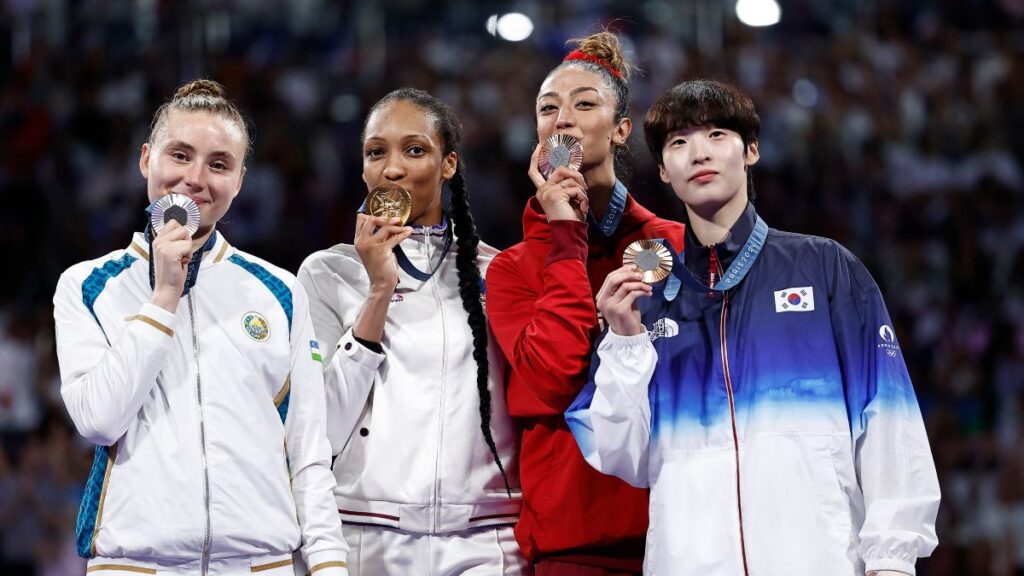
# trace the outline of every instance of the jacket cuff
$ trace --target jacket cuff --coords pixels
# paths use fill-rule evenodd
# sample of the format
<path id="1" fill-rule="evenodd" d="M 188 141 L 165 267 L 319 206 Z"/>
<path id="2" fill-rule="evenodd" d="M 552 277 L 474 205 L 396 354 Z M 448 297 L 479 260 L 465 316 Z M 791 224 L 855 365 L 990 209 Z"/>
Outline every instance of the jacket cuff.
<path id="1" fill-rule="evenodd" d="M 344 550 L 329 549 L 310 553 L 306 559 L 307 565 L 307 573 L 311 576 L 348 576 L 347 563 L 347 554 Z"/>
<path id="2" fill-rule="evenodd" d="M 909 576 L 915 576 L 916 573 L 914 560 L 907 560 L 903 558 L 895 557 L 883 557 L 877 558 L 865 557 L 865 571 L 868 573 L 887 570 L 901 572 Z"/>
<path id="3" fill-rule="evenodd" d="M 640 334 L 629 336 L 625 336 L 617 334 L 609 327 L 605 336 L 598 347 L 602 350 L 615 350 L 639 346 L 645 346 L 651 343 L 649 334 L 646 330 Z"/>
<path id="4" fill-rule="evenodd" d="M 144 303 L 137 314 L 128 317 L 128 321 L 135 321 L 143 323 L 168 336 L 173 337 L 177 326 L 177 320 L 176 315 L 152 303 Z"/>
<path id="5" fill-rule="evenodd" d="M 552 245 L 545 265 L 549 265 L 555 262 L 568 259 L 574 259 L 586 262 L 588 253 L 587 234 L 587 223 L 573 220 L 554 220 L 549 223 Z"/>
<path id="6" fill-rule="evenodd" d="M 379 353 L 360 343 L 354 335 L 351 327 L 342 337 L 338 343 L 335 355 L 344 355 L 347 361 L 354 362 L 373 371 L 377 369 L 386 357 L 383 351 Z"/>

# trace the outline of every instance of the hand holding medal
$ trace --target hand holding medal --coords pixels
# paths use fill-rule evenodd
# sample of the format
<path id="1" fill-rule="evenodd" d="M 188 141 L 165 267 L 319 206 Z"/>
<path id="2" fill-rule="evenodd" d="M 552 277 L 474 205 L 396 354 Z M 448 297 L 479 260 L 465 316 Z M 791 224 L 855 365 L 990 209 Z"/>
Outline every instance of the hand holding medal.
<path id="1" fill-rule="evenodd" d="M 153 303 L 171 312 L 175 311 L 184 288 L 188 267 L 193 251 L 193 237 L 200 225 L 200 213 L 197 204 L 187 196 L 180 194 L 168 194 L 159 198 L 149 206 L 147 210 L 151 232 L 151 259 L 154 284 Z"/>
<path id="2" fill-rule="evenodd" d="M 583 160 L 583 148 L 578 139 L 566 134 L 554 134 L 535 148 L 528 174 L 538 190 L 536 196 L 549 220 L 584 220 L 589 210 L 586 182 L 579 170 Z"/>
<path id="3" fill-rule="evenodd" d="M 390 298 L 398 281 L 398 268 L 394 250 L 397 245 L 411 234 L 412 229 L 405 225 L 411 214 L 412 196 L 405 188 L 392 184 L 383 184 L 373 188 L 358 211 L 355 239 L 354 244 L 370 279 L 371 290 L 378 290 Z"/>

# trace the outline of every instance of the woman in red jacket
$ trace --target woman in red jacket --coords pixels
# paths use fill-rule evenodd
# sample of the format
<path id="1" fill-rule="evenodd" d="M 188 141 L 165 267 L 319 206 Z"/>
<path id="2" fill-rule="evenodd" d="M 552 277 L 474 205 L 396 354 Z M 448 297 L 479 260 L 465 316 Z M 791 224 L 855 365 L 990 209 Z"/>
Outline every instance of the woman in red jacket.
<path id="1" fill-rule="evenodd" d="M 594 297 L 608 273 L 620 267 L 625 246 L 638 239 L 667 238 L 678 251 L 682 248 L 683 226 L 657 218 L 633 199 L 616 176 L 615 161 L 631 131 L 627 80 L 631 65 L 624 59 L 618 37 L 606 31 L 584 38 L 544 80 L 536 100 L 537 135 L 541 143 L 557 133 L 571 136 L 580 141 L 584 154 L 578 171 L 564 165 L 545 176 L 538 167 L 539 145 L 528 172 L 538 191 L 524 209 L 524 240 L 495 258 L 487 272 L 487 311 L 494 333 L 511 366 L 508 388 L 508 410 L 523 423 L 520 466 L 524 505 L 515 533 L 521 549 L 536 565 L 536 576 L 635 574 L 641 573 L 647 520 L 647 493 L 610 476 L 599 474 L 585 462 L 562 416 L 583 385 L 588 373 L 592 340 L 600 330 Z"/>

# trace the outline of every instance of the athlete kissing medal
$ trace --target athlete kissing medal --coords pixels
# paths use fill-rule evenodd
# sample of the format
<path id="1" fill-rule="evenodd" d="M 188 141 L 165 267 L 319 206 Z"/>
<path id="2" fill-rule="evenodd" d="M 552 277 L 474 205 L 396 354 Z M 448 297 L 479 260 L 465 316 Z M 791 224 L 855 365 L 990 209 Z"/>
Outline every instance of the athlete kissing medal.
<path id="1" fill-rule="evenodd" d="M 376 187 L 370 192 L 364 205 L 369 214 L 377 217 L 400 218 L 403 226 L 411 214 L 412 201 L 411 194 L 402 187 L 395 185 L 381 185 Z"/>
<path id="2" fill-rule="evenodd" d="M 176 221 L 187 229 L 191 235 L 195 235 L 200 223 L 200 212 L 197 204 L 184 194 L 171 194 L 163 196 L 152 203 L 148 209 L 152 230 L 154 235 L 158 234 L 166 224 L 172 220 Z"/>
<path id="3" fill-rule="evenodd" d="M 623 256 L 623 264 L 627 265 L 632 264 L 638 267 L 643 272 L 643 281 L 649 284 L 656 283 L 666 279 L 671 271 L 673 263 L 671 252 L 662 244 L 652 240 L 639 240 L 631 243 L 626 249 Z"/>
<path id="4" fill-rule="evenodd" d="M 582 165 L 583 155 L 583 148 L 579 141 L 574 137 L 564 134 L 555 134 L 546 140 L 542 145 L 538 161 L 538 168 L 545 178 L 549 177 L 558 167 L 565 166 L 578 171 Z"/>

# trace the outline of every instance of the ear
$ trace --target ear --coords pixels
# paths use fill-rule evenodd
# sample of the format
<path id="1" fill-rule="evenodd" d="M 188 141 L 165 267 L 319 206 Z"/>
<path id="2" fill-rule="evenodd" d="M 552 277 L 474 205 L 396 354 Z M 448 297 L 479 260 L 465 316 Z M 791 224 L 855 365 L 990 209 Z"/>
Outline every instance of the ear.
<path id="1" fill-rule="evenodd" d="M 149 176 L 149 171 L 150 147 L 148 143 L 144 143 L 141 148 L 139 163 L 139 168 L 142 175 L 147 180 Z"/>
<path id="2" fill-rule="evenodd" d="M 612 136 L 612 143 L 618 146 L 623 146 L 627 141 L 632 130 L 632 122 L 630 118 L 627 117 L 620 119 Z"/>
<path id="3" fill-rule="evenodd" d="M 744 158 L 745 167 L 749 168 L 758 162 L 759 158 L 758 141 L 754 140 L 748 146 Z"/>
<path id="4" fill-rule="evenodd" d="M 665 168 L 665 164 L 659 164 L 659 176 L 663 183 L 670 184 L 671 182 L 670 178 Z"/>
<path id="5" fill-rule="evenodd" d="M 453 177 L 458 167 L 458 152 L 452 151 L 443 159 L 442 170 L 442 178 L 447 181 Z"/>
<path id="6" fill-rule="evenodd" d="M 245 175 L 247 171 L 247 167 L 243 165 L 239 175 L 238 182 L 237 186 L 232 196 L 232 198 L 236 197 L 239 193 L 242 187 L 244 180 Z"/>

